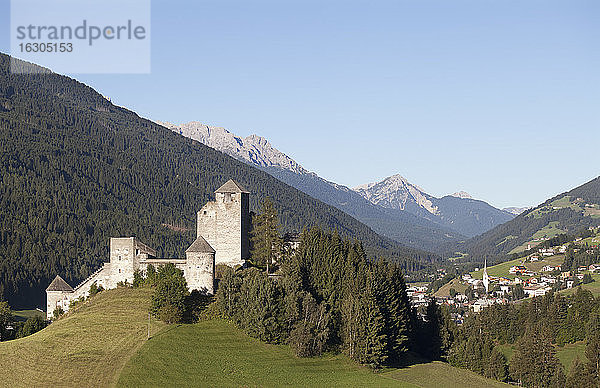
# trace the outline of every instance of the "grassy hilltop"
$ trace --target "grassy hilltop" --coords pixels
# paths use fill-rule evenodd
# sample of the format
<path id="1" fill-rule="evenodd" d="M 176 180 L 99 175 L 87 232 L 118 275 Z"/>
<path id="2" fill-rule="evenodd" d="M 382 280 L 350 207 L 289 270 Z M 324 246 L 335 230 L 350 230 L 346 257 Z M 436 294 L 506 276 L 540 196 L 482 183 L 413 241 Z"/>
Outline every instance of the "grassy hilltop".
<path id="1" fill-rule="evenodd" d="M 116 289 L 102 292 L 67 316 L 39 332 L 26 338 L 0 343 L 0 386 L 65 386 L 69 387 L 96 386 L 291 386 L 461 387 L 506 386 L 468 371 L 456 368 L 440 362 L 423 363 L 400 369 L 389 368 L 377 373 L 358 365 L 342 355 L 328 355 L 316 358 L 296 358 L 287 345 L 268 345 L 249 337 L 226 321 L 214 320 L 191 325 L 165 325 L 153 320 L 151 324 L 152 338 L 146 342 L 148 319 L 147 310 L 151 293 L 149 289 Z"/>
<path id="2" fill-rule="evenodd" d="M 145 341 L 147 336 L 148 305 L 151 291 L 147 289 L 116 289 L 101 293 L 72 313 L 39 332 L 24 338 L 0 343 L 0 386 L 110 386 L 115 384 L 121 370 L 127 361 Z M 152 329 L 158 331 L 165 325 L 155 322 Z"/>

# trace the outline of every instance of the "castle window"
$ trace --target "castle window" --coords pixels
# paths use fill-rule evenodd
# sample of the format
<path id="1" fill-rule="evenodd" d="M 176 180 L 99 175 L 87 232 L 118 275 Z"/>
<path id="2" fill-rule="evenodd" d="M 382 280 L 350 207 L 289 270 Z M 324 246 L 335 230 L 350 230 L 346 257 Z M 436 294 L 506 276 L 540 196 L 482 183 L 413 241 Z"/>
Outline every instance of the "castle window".
<path id="1" fill-rule="evenodd" d="M 122 256 L 120 254 L 118 257 L 119 262 L 120 261 L 122 260 Z"/>
<path id="2" fill-rule="evenodd" d="M 121 269 L 119 269 L 118 272 L 121 273 Z"/>
<path id="3" fill-rule="evenodd" d="M 204 211 L 204 215 L 207 215 L 207 211 Z"/>

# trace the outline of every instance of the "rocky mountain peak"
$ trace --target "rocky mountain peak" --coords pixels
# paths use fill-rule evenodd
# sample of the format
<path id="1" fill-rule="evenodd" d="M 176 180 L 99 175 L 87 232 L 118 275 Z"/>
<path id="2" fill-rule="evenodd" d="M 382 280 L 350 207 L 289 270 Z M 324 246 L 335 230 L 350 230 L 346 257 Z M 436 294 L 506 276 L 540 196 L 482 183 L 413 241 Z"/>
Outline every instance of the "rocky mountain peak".
<path id="1" fill-rule="evenodd" d="M 309 173 L 302 166 L 286 155 L 272 146 L 266 138 L 253 134 L 243 138 L 235 135 L 224 128 L 209 126 L 199 122 L 194 121 L 189 123 L 179 124 L 175 124 L 164 122 L 156 122 L 182 135 L 191 138 L 217 150 L 225 153 L 235 158 L 251 164 L 263 167 L 276 167 L 284 169 L 300 174 L 304 174 Z"/>
<path id="2" fill-rule="evenodd" d="M 421 207 L 425 209 L 432 214 L 436 214 L 437 209 L 433 204 L 429 195 L 424 192 L 421 188 L 408 182 L 400 173 L 386 178 L 380 182 L 376 183 L 369 183 L 355 187 L 354 190 L 373 203 L 388 208 L 405 210 L 407 204 L 416 203 Z"/>
<path id="3" fill-rule="evenodd" d="M 450 196 L 459 198 L 464 199 L 473 199 L 473 197 L 468 193 L 464 191 L 460 191 L 452 194 Z"/>

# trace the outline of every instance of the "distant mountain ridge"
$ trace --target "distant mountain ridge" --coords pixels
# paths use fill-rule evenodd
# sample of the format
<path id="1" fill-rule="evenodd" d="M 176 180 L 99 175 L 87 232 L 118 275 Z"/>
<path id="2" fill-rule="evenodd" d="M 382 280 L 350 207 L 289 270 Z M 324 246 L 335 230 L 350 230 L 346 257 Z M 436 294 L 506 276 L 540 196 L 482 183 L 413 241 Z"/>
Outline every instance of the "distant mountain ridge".
<path id="1" fill-rule="evenodd" d="M 245 162 L 258 167 L 286 183 L 326 203 L 334 206 L 365 223 L 377 232 L 409 246 L 420 249 L 435 250 L 441 245 L 483 233 L 493 227 L 512 218 L 512 214 L 496 209 L 482 201 L 473 200 L 468 193 L 458 192 L 447 198 L 439 199 L 431 196 L 399 175 L 390 178 L 393 185 L 386 186 L 382 193 L 379 188 L 384 186 L 382 182 L 362 185 L 354 189 L 326 180 L 307 170 L 298 163 L 271 145 L 265 138 L 255 135 L 242 138 L 223 128 L 210 126 L 197 122 L 178 124 L 156 122 L 175 132 L 200 142 Z M 443 206 L 444 212 L 440 213 L 439 206 Z"/>
<path id="2" fill-rule="evenodd" d="M 438 198 L 427 193 L 418 186 L 412 184 L 400 175 L 393 175 L 379 182 L 357 186 L 354 190 L 373 203 L 386 208 L 403 210 L 458 232 L 469 237 L 475 236 L 512 219 L 514 215 L 510 213 L 497 209 L 483 201 L 473 199 L 469 194 L 464 191 Z"/>
<path id="3" fill-rule="evenodd" d="M 507 208 L 503 208 L 502 210 L 510 213 L 515 215 L 519 215 L 524 212 L 534 207 L 505 207 Z"/>
<path id="4" fill-rule="evenodd" d="M 509 222 L 498 226 L 481 235 L 460 243 L 447 246 L 447 254 L 451 255 L 456 252 L 467 253 L 470 261 L 480 262 L 485 258 L 507 258 L 509 254 L 523 252 L 529 245 L 534 246 L 543 241 L 563 233 L 573 234 L 587 228 L 600 226 L 600 176 L 567 192 L 558 195 L 533 208 L 528 209 Z"/>

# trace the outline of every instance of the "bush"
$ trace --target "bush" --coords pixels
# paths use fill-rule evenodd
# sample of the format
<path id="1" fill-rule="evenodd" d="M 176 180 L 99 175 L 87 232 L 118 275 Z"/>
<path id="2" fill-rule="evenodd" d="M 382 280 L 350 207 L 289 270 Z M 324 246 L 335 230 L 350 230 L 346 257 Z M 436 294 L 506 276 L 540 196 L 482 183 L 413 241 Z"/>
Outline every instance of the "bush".
<path id="1" fill-rule="evenodd" d="M 60 306 L 56 308 L 53 313 L 53 319 L 55 320 L 59 318 L 63 315 L 64 315 L 64 311 Z"/>
<path id="2" fill-rule="evenodd" d="M 89 297 L 94 296 L 100 292 L 104 290 L 102 286 L 97 286 L 95 282 L 90 286 L 89 293 Z"/>
<path id="3" fill-rule="evenodd" d="M 160 307 L 157 314 L 159 319 L 168 324 L 178 323 L 182 322 L 183 318 L 183 310 L 177 306 L 174 305 L 167 302 Z"/>
<path id="4" fill-rule="evenodd" d="M 188 287 L 182 271 L 178 269 L 172 264 L 167 264 L 160 267 L 157 273 L 157 283 L 156 288 L 152 296 L 152 301 L 150 311 L 153 315 L 167 323 L 177 323 L 182 322 L 185 310 L 185 301 L 188 294 Z"/>
<path id="5" fill-rule="evenodd" d="M 37 315 L 26 320 L 23 326 L 19 332 L 19 337 L 25 337 L 35 333 L 41 330 L 47 325 L 41 316 Z"/>

